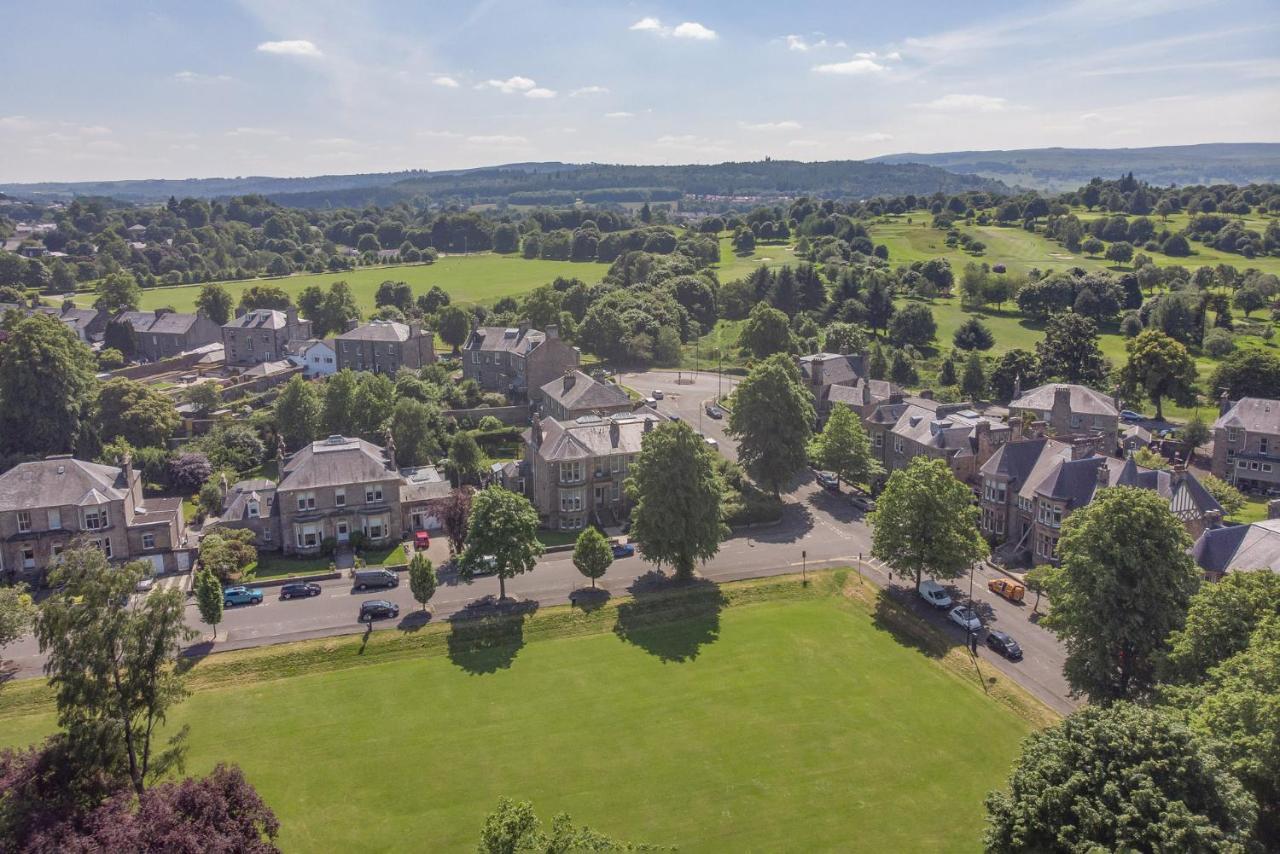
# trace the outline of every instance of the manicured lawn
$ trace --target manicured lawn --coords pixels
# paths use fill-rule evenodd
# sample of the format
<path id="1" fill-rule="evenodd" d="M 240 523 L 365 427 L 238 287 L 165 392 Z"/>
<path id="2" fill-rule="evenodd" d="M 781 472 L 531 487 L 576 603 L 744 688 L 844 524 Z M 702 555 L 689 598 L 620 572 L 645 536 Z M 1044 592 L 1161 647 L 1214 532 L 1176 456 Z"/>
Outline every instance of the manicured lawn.
<path id="1" fill-rule="evenodd" d="M 979 851 L 985 793 L 1003 783 L 1020 740 L 1034 725 L 997 700 L 1002 682 L 979 688 L 966 656 L 922 652 L 884 608 L 789 581 L 789 595 L 738 602 L 738 592 L 711 590 L 676 623 L 638 619 L 633 604 L 612 603 L 591 614 L 549 608 L 525 621 L 514 646 L 476 649 L 443 624 L 413 632 L 375 632 L 366 649 L 356 636 L 211 657 L 195 667 L 196 692 L 171 715 L 171 726 L 191 725 L 189 773 L 204 773 L 220 760 L 238 762 L 283 822 L 281 845 L 287 851 L 474 850 L 481 820 L 503 794 L 530 800 L 543 817 L 561 811 L 615 836 L 696 851 L 794 850 Z M 34 691 L 17 684 L 0 695 L 0 744 L 27 744 L 54 729 L 53 714 L 33 704 Z M 1048 719 L 1026 706 L 1023 713 L 1041 724 Z"/>
<path id="2" fill-rule="evenodd" d="M 572 544 L 577 540 L 578 532 L 569 531 L 549 530 L 539 529 L 536 536 L 539 542 L 546 546 L 558 546 Z"/>
<path id="3" fill-rule="evenodd" d="M 1246 496 L 1246 504 L 1240 512 L 1230 517 L 1230 521 L 1242 524 L 1247 524 L 1264 521 L 1268 518 L 1268 499 L 1260 496 Z"/>
<path id="4" fill-rule="evenodd" d="M 369 313 L 375 308 L 374 295 L 378 286 L 385 280 L 404 281 L 411 285 L 415 294 L 424 294 L 435 284 L 448 292 L 454 302 L 490 304 L 505 296 L 517 296 L 554 280 L 557 276 L 576 277 L 590 283 L 598 282 L 608 268 L 605 264 L 534 260 L 527 260 L 517 256 L 484 253 L 466 256 L 447 256 L 430 265 L 421 264 L 369 267 L 338 273 L 297 275 L 283 278 L 236 281 L 222 283 L 236 301 L 244 289 L 254 285 L 269 285 L 283 288 L 295 296 L 308 286 L 315 284 L 327 288 L 333 281 L 344 280 L 351 286 L 362 309 Z M 200 285 L 144 289 L 140 307 L 144 310 L 170 306 L 179 311 L 193 311 Z M 96 298 L 93 293 L 76 296 L 77 303 L 88 305 Z"/>
<path id="5" fill-rule="evenodd" d="M 794 254 L 794 242 L 758 244 L 752 254 L 745 256 L 737 254 L 732 248 L 730 233 L 719 237 L 720 249 L 720 263 L 713 266 L 719 280 L 722 283 L 745 277 L 762 264 L 771 268 L 789 264 L 793 266 L 798 262 Z"/>
<path id="6" fill-rule="evenodd" d="M 384 546 L 375 548 L 367 547 L 361 550 L 360 554 L 368 566 L 375 566 L 388 565 L 395 566 L 407 564 L 409 559 L 404 543 L 398 543 L 392 546 Z"/>
<path id="7" fill-rule="evenodd" d="M 304 557 L 288 557 L 274 552 L 261 552 L 257 561 L 247 566 L 243 572 L 242 582 L 250 583 L 256 580 L 276 579 L 325 573 L 329 571 L 332 558 L 326 556 Z"/>

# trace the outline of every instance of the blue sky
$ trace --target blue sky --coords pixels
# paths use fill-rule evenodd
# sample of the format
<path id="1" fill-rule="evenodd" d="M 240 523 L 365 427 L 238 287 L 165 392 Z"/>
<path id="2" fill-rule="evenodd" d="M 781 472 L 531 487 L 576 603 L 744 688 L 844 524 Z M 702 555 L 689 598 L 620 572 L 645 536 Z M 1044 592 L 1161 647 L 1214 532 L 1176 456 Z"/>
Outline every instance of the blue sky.
<path id="1" fill-rule="evenodd" d="M 273 0 L 148 2 L 0 0 L 5 32 L 0 62 L 0 181 L 344 173 L 412 168 L 447 169 L 526 160 L 676 163 L 771 157 L 807 160 L 868 157 L 893 152 L 1050 146 L 1095 147 L 1280 140 L 1280 4 L 1274 0 L 1063 0 L 1048 3 L 968 2 L 597 2 L 526 0 L 379 2 Z"/>

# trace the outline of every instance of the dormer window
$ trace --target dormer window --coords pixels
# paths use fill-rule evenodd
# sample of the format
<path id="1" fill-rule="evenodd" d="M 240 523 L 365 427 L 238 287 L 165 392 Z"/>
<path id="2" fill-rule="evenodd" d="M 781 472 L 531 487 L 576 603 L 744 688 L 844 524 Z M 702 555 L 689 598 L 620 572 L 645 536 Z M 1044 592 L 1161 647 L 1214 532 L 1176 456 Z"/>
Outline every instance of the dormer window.
<path id="1" fill-rule="evenodd" d="M 260 506 L 258 500 L 250 500 L 247 505 L 247 515 L 251 518 L 256 518 L 260 517 Z"/>
<path id="2" fill-rule="evenodd" d="M 84 528 L 87 530 L 99 530 L 107 527 L 109 523 L 107 510 L 105 507 L 86 510 L 84 514 Z"/>

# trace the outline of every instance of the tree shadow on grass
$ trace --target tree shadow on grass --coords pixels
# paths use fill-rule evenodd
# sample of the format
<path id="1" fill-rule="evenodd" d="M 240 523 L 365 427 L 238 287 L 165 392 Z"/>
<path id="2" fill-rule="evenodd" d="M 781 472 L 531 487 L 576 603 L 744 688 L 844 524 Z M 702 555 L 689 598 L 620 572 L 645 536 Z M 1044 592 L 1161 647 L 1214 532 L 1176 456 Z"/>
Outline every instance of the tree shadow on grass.
<path id="1" fill-rule="evenodd" d="M 611 593 L 602 587 L 592 587 L 588 586 L 576 589 L 570 593 L 569 598 L 572 605 L 588 613 L 595 611 L 604 606 L 611 599 Z"/>
<path id="2" fill-rule="evenodd" d="M 718 585 L 701 577 L 682 583 L 653 570 L 638 578 L 628 589 L 632 599 L 619 605 L 614 632 L 620 639 L 633 644 L 666 662 L 684 662 L 696 658 L 702 647 L 718 640 L 720 612 L 727 602 Z"/>
<path id="3" fill-rule="evenodd" d="M 397 624 L 396 628 L 403 632 L 415 632 L 428 625 L 432 621 L 433 615 L 431 611 L 420 609 L 415 609 L 404 615 Z"/>
<path id="4" fill-rule="evenodd" d="M 202 660 L 213 652 L 214 644 L 213 639 L 203 639 L 182 648 L 175 662 L 175 667 L 179 675 L 188 672 Z"/>
<path id="5" fill-rule="evenodd" d="M 917 612 L 915 587 L 907 588 L 888 588 L 880 591 L 877 597 L 873 622 L 877 628 L 890 634 L 899 644 L 916 650 L 932 658 L 942 658 L 952 647 L 960 645 L 953 641 L 940 629 L 929 624 L 927 612 Z M 922 609 L 929 609 L 922 601 L 918 607 Z"/>
<path id="6" fill-rule="evenodd" d="M 447 642 L 448 656 L 454 664 L 471 674 L 486 674 L 509 668 L 525 642 L 523 627 L 526 618 L 536 612 L 539 603 L 532 600 L 504 600 L 500 602 L 493 596 L 487 596 L 469 604 L 449 617 L 451 629 Z"/>

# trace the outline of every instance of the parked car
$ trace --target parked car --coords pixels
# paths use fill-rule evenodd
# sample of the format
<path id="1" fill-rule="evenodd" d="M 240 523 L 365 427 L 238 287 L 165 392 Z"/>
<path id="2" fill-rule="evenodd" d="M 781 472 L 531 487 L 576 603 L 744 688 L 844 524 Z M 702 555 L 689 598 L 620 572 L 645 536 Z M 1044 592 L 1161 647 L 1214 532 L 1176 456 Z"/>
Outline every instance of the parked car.
<path id="1" fill-rule="evenodd" d="M 262 590 L 255 588 L 251 589 L 244 586 L 235 586 L 224 589 L 224 607 L 246 604 L 260 604 L 263 600 L 264 595 Z"/>
<path id="2" fill-rule="evenodd" d="M 1012 661 L 1020 661 L 1023 657 L 1023 651 L 1017 642 L 1005 632 L 997 630 L 991 630 L 986 637 L 987 646 Z"/>
<path id="3" fill-rule="evenodd" d="M 1019 603 L 1023 601 L 1025 597 L 1025 585 L 1008 579 L 999 578 L 988 581 L 988 589 L 992 592 L 1005 598 L 1012 602 Z"/>
<path id="4" fill-rule="evenodd" d="M 919 595 L 928 603 L 937 609 L 945 609 L 951 607 L 952 601 L 944 588 L 933 579 L 924 579 L 919 586 Z"/>
<path id="5" fill-rule="evenodd" d="M 362 601 L 358 619 L 362 622 L 371 622 L 376 619 L 394 618 L 399 616 L 399 607 L 394 603 L 384 599 Z"/>
<path id="6" fill-rule="evenodd" d="M 968 631 L 976 632 L 981 630 L 983 626 L 981 620 L 975 612 L 970 608 L 966 606 L 958 606 L 950 610 L 948 617 L 955 623 Z"/>
<path id="7" fill-rule="evenodd" d="M 876 501 L 868 496 L 852 493 L 848 496 L 850 504 L 866 512 L 874 511 L 876 507 Z"/>
<path id="8" fill-rule="evenodd" d="M 151 575 L 146 575 L 138 581 L 135 587 L 135 591 L 139 593 L 144 593 L 148 592 L 154 587 L 156 579 Z"/>
<path id="9" fill-rule="evenodd" d="M 1144 420 L 1144 416 L 1134 411 L 1125 409 L 1120 412 L 1119 416 L 1122 421 L 1129 422 L 1135 422 Z"/>
<path id="10" fill-rule="evenodd" d="M 705 412 L 710 418 L 718 420 L 723 418 L 724 413 L 721 407 L 713 403 L 709 403 L 705 408 Z"/>
<path id="11" fill-rule="evenodd" d="M 839 478 L 835 473 L 826 471 L 820 471 L 816 473 L 817 482 L 823 488 L 832 492 L 839 493 Z"/>
<path id="12" fill-rule="evenodd" d="M 427 550 L 430 545 L 430 537 L 428 531 L 416 531 L 414 534 L 414 545 L 417 550 Z"/>
<path id="13" fill-rule="evenodd" d="M 659 389 L 654 389 L 651 393 L 651 397 L 656 400 L 664 400 L 664 392 Z"/>
<path id="14" fill-rule="evenodd" d="M 652 397 L 646 397 L 643 402 L 648 406 L 652 408 L 657 408 L 657 399 Z"/>
<path id="15" fill-rule="evenodd" d="M 471 562 L 470 571 L 473 577 L 489 575 L 496 573 L 496 557 L 492 555 L 484 555 Z"/>
<path id="16" fill-rule="evenodd" d="M 704 436 L 704 440 L 707 445 L 713 450 L 718 450 L 718 442 L 715 438 Z"/>
<path id="17" fill-rule="evenodd" d="M 283 585 L 280 590 L 280 598 L 286 600 L 296 598 L 307 598 L 320 595 L 322 591 L 321 586 L 317 583 L 312 582 L 308 583 L 295 582 Z"/>
<path id="18" fill-rule="evenodd" d="M 355 570 L 354 579 L 356 589 L 361 591 L 371 588 L 393 588 L 398 586 L 399 579 L 396 573 L 384 568 L 374 568 Z"/>
<path id="19" fill-rule="evenodd" d="M 612 545 L 612 553 L 614 558 L 624 558 L 634 556 L 636 552 L 635 544 L 623 541 L 615 541 Z"/>

